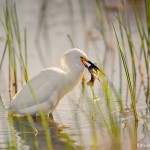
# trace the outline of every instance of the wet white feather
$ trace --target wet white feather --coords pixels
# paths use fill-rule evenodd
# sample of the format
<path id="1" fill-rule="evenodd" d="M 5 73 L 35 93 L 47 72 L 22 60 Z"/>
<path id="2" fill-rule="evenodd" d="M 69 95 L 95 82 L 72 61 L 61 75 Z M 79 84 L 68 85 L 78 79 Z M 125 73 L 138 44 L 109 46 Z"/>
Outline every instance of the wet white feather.
<path id="1" fill-rule="evenodd" d="M 41 109 L 47 113 L 52 112 L 55 108 L 59 102 L 68 92 L 72 90 L 82 77 L 84 69 L 84 67 L 81 61 L 80 57 L 84 57 L 87 58 L 86 54 L 82 51 L 78 49 L 73 49 L 68 51 L 62 56 L 61 60 L 61 64 L 67 71 L 62 70 L 58 68 L 50 68 L 43 70 L 38 74 L 31 79 L 13 98 L 12 103 L 11 103 L 9 108 L 8 109 L 9 113 L 14 114 L 15 114 L 28 115 L 26 114 L 34 115 L 38 113 L 40 109 Z"/>

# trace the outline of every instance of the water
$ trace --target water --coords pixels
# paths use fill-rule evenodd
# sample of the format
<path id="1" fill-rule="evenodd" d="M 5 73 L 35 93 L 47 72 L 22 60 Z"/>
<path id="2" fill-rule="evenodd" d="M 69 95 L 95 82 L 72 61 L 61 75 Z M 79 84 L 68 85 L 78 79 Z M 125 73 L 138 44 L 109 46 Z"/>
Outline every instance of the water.
<path id="1" fill-rule="evenodd" d="M 110 30 L 107 24 L 104 30 L 107 31 L 105 35 L 107 41 L 104 41 L 100 32 L 101 26 L 100 28 L 96 17 L 95 8 L 93 2 L 89 0 L 81 2 L 79 1 L 71 1 L 55 0 L 45 1 L 29 0 L 14 0 L 9 3 L 13 6 L 15 2 L 17 9 L 21 34 L 21 37 L 23 37 L 23 31 L 25 27 L 27 31 L 28 65 L 29 77 L 30 79 L 41 70 L 41 69 L 54 66 L 59 66 L 59 59 L 62 53 L 71 48 L 72 44 L 69 40 L 68 35 L 70 35 L 74 43 L 74 46 L 84 50 L 88 55 L 90 59 L 101 64 L 105 64 L 105 72 L 109 80 L 113 80 L 117 89 L 119 88 L 119 66 L 117 53 L 115 53 L 115 60 L 113 55 L 109 54 L 107 58 L 104 58 L 105 50 L 105 43 L 107 43 L 109 49 L 113 49 L 117 50 L 111 29 Z M 86 93 L 81 92 L 83 91 L 80 82 L 77 87 L 70 93 L 66 96 L 54 112 L 55 123 L 50 124 L 50 129 L 52 144 L 55 149 L 66 149 L 66 139 L 64 139 L 64 135 L 72 141 L 78 146 L 85 145 L 86 149 L 93 149 L 93 138 L 94 136 L 93 125 L 98 132 L 96 133 L 99 143 L 97 143 L 97 148 L 111 149 L 111 142 L 100 114 L 95 121 L 91 123 L 91 105 L 88 103 L 92 101 L 92 93 L 90 88 L 86 86 Z M 31 126 L 30 122 L 25 118 L 13 118 L 13 127 L 11 120 L 7 116 L 6 108 L 9 106 L 10 101 L 8 87 L 8 58 L 6 54 L 0 75 L 0 88 L 2 100 L 0 103 L 0 149 L 7 149 L 9 145 L 12 149 L 14 146 L 20 149 L 35 149 L 37 144 L 39 149 L 47 149 L 47 145 L 43 128 L 40 120 L 35 121 L 35 127 Z M 120 114 L 117 110 L 115 110 L 118 117 L 118 122 L 121 122 L 121 138 L 123 149 L 132 149 L 132 138 L 137 136 L 138 149 L 142 149 L 145 145 L 145 148 L 149 149 L 150 145 L 148 145 L 150 140 L 149 131 L 149 120 L 150 122 L 149 114 L 150 112 L 145 102 L 145 97 L 144 92 L 142 89 L 137 105 L 140 119 L 138 125 L 139 126 L 134 125 L 133 113 L 129 110 L 129 114 L 125 113 L 125 115 Z M 107 111 L 105 105 L 103 89 L 97 81 L 95 84 L 95 91 L 96 95 L 100 100 L 104 113 L 108 117 Z M 131 28 L 133 33 L 133 38 L 136 44 L 136 48 L 139 49 L 140 45 L 137 44 L 141 42 L 140 41 L 133 17 L 133 13 L 130 9 Z M 3 28 L 0 25 L 0 58 L 1 58 L 6 38 Z M 123 75 L 123 94 L 124 102 L 130 109 L 130 96 L 126 97 L 126 84 L 125 75 Z M 0 15 L 4 20 L 3 7 L 6 1 L 0 0 Z M 88 72 L 85 73 L 86 83 L 90 78 Z M 13 145 L 13 139 L 12 135 L 14 135 L 18 145 Z M 63 129 L 61 133 L 59 126 L 64 125 L 69 127 Z M 21 88 L 21 82 L 19 77 L 19 88 Z M 137 92 L 139 88 L 139 84 L 137 84 Z M 136 80 L 140 81 L 139 75 Z M 35 128 L 39 131 L 37 135 Z M 116 0 L 113 4 L 118 4 Z M 97 108 L 95 112 L 99 113 Z M 111 4 L 109 0 L 107 4 Z M 144 60 L 142 60 L 142 64 L 144 64 Z M 118 106 L 118 102 L 114 103 Z M 21 42 L 24 43 L 23 38 Z"/>

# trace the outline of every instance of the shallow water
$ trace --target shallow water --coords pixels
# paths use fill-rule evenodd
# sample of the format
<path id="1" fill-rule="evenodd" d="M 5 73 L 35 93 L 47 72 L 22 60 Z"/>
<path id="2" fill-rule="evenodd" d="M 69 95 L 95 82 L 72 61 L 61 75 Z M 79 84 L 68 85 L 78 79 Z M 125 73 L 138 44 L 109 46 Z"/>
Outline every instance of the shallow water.
<path id="1" fill-rule="evenodd" d="M 74 46 L 84 50 L 88 55 L 90 60 L 103 64 L 105 59 L 106 59 L 105 70 L 108 80 L 113 82 L 116 88 L 119 89 L 119 65 L 117 51 L 115 54 L 115 60 L 113 55 L 108 53 L 107 60 L 104 56 L 105 50 L 105 42 L 108 44 L 108 48 L 118 50 L 115 46 L 115 39 L 113 38 L 112 29 L 107 30 L 110 26 L 106 25 L 106 42 L 103 38 L 99 31 L 102 27 L 99 26 L 96 16 L 94 4 L 90 0 L 82 2 L 78 1 L 71 1 L 55 0 L 45 1 L 46 5 L 41 3 L 43 1 L 31 0 L 14 0 L 9 3 L 13 6 L 15 2 L 16 4 L 21 32 L 26 28 L 27 32 L 28 62 L 29 78 L 31 78 L 41 70 L 41 69 L 54 66 L 59 66 L 59 59 L 62 53 L 71 48 L 72 46 L 67 35 L 70 35 L 74 43 Z M 80 145 L 84 145 L 88 149 L 93 149 L 93 137 L 97 134 L 97 149 L 101 148 L 108 149 L 114 148 L 110 140 L 104 124 L 102 120 L 102 116 L 99 114 L 95 121 L 91 121 L 91 103 L 93 99 L 91 90 L 87 85 L 85 88 L 85 94 L 82 90 L 81 83 L 79 83 L 75 89 L 66 96 L 54 112 L 54 116 L 55 120 L 58 124 L 50 124 L 51 141 L 54 149 L 66 149 L 67 146 L 63 135 L 77 145 L 76 149 L 78 149 Z M 12 140 L 13 140 L 12 135 L 15 135 L 18 149 L 35 149 L 36 141 L 39 149 L 48 149 L 43 128 L 40 120 L 35 121 L 35 127 L 32 127 L 30 123 L 24 118 L 13 118 L 13 126 L 11 120 L 12 118 L 8 118 L 6 109 L 9 105 L 10 101 L 8 87 L 8 57 L 5 57 L 1 72 L 0 73 L 0 91 L 2 99 L 0 102 L 0 149 L 7 149 L 8 146 L 13 147 Z M 149 143 L 150 139 L 149 132 L 149 123 L 150 119 L 149 114 L 150 112 L 145 102 L 145 97 L 143 89 L 139 97 L 137 104 L 139 115 L 139 120 L 138 125 L 134 125 L 134 121 L 133 114 L 130 110 L 123 115 L 118 112 L 118 104 L 116 101 L 115 103 L 117 107 L 114 111 L 117 115 L 117 119 L 120 124 L 121 121 L 121 138 L 123 149 L 133 149 L 132 139 L 137 136 L 137 148 L 140 149 L 144 148 L 149 150 L 150 146 Z M 108 117 L 102 85 L 101 87 L 97 81 L 95 84 L 95 95 L 99 98 L 104 114 Z M 133 17 L 132 11 L 130 10 L 131 27 L 136 48 L 139 49 L 140 45 L 137 44 L 141 42 L 140 41 Z M 123 91 L 124 104 L 130 108 L 130 95 L 126 96 L 126 87 L 127 85 L 125 75 L 122 75 L 123 81 Z M 0 25 L 0 58 L 1 58 L 6 38 L 3 28 Z M 0 15 L 4 20 L 3 7 L 6 1 L 0 0 Z M 86 82 L 89 81 L 90 77 L 87 71 L 85 72 Z M 59 125 L 63 125 L 70 126 L 67 128 L 63 128 L 61 133 L 60 131 Z M 21 87 L 21 80 L 19 77 L 19 90 Z M 137 92 L 140 85 L 137 81 Z M 113 4 L 117 4 L 119 2 L 115 0 Z M 140 78 L 137 74 L 137 80 L 140 81 Z M 96 113 L 99 113 L 97 107 L 96 108 Z M 34 128 L 38 130 L 38 133 L 35 132 Z M 100 132 L 95 133 L 94 129 Z M 24 43 L 23 37 L 21 42 Z M 109 0 L 107 4 L 111 4 Z M 142 64 L 144 64 L 144 60 L 142 60 Z M 112 70 L 112 65 L 115 68 Z M 128 63 L 130 64 L 130 59 Z"/>

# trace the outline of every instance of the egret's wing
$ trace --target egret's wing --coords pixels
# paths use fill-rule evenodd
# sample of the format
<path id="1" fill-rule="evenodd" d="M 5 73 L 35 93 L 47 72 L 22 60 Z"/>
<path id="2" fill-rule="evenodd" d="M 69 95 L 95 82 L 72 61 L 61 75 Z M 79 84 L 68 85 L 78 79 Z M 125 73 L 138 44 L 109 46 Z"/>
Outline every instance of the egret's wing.
<path id="1" fill-rule="evenodd" d="M 57 87 L 59 83 L 59 81 L 64 74 L 63 71 L 59 70 L 51 69 L 47 69 L 42 71 L 30 80 L 16 95 L 13 99 L 13 101 L 11 104 L 11 106 L 14 106 L 19 109 L 23 109 L 29 107 L 43 103 L 49 99 L 49 98 L 53 93 Z"/>
<path id="2" fill-rule="evenodd" d="M 17 114 L 21 115 L 25 115 L 29 114 L 32 115 L 39 114 L 39 110 L 43 110 L 45 113 L 51 113 L 53 111 L 57 104 L 58 100 L 58 97 L 56 89 L 54 92 L 53 90 L 53 93 L 49 98 L 48 100 L 42 103 L 38 103 L 32 106 L 22 108 L 18 107 L 18 109 L 12 108 L 14 109 L 10 109 L 13 110 L 9 112 Z"/>

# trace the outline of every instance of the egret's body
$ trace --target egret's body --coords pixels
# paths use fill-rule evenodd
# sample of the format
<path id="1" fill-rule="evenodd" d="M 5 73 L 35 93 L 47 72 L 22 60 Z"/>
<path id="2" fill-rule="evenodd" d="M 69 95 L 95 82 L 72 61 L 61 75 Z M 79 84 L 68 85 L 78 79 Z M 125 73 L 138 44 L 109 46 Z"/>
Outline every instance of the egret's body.
<path id="1" fill-rule="evenodd" d="M 50 68 L 43 70 L 29 81 L 14 97 L 8 109 L 9 113 L 13 114 L 28 115 L 34 115 L 38 114 L 41 109 L 47 114 L 52 113 L 52 112 L 63 97 L 70 91 L 71 91 L 80 80 L 82 78 L 84 70 L 84 64 L 86 67 L 85 61 L 88 60 L 86 54 L 82 51 L 78 49 L 73 49 L 68 51 L 62 56 L 61 60 L 61 64 L 63 68 L 64 69 L 54 68 Z M 82 62 L 81 58 L 85 58 Z"/>

